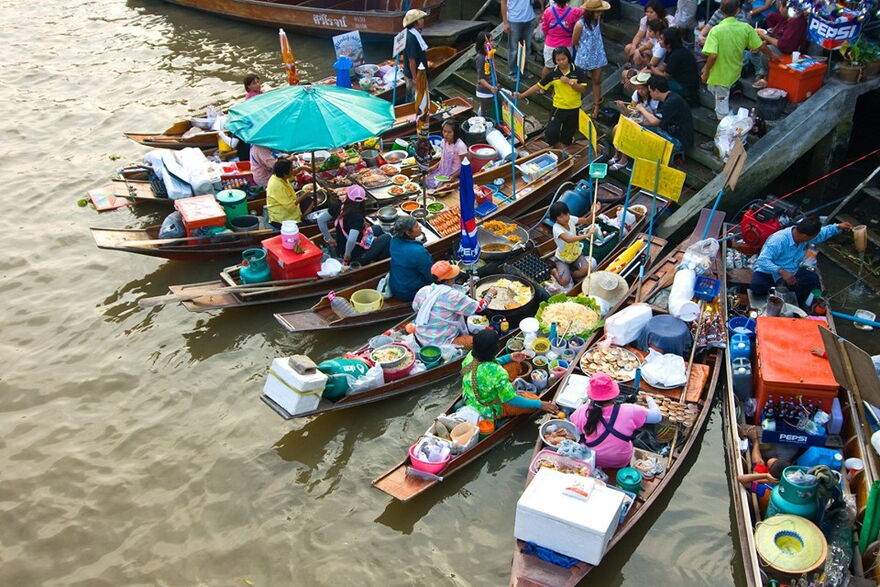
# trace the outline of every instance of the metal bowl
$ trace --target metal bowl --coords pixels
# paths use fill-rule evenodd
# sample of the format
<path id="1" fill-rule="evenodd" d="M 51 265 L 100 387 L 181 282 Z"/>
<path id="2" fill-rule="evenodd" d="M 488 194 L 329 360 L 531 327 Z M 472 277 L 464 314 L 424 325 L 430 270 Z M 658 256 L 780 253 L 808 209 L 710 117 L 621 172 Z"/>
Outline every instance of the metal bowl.
<path id="1" fill-rule="evenodd" d="M 487 260 L 501 260 L 524 248 L 529 240 L 529 233 L 523 228 L 518 226 L 514 234 L 520 237 L 519 243 L 512 243 L 505 237 L 496 235 L 490 231 L 480 226 L 477 231 L 477 235 L 478 241 L 481 247 L 493 244 L 508 244 L 511 248 L 507 251 L 485 251 L 481 249 L 480 257 Z"/>
<path id="2" fill-rule="evenodd" d="M 428 215 L 427 209 L 419 207 L 411 212 L 410 211 L 410 215 L 417 220 L 425 220 Z"/>
<path id="3" fill-rule="evenodd" d="M 388 163 L 393 164 L 397 164 L 408 157 L 408 153 L 406 151 L 398 150 L 389 151 L 382 154 L 383 159 Z"/>
<path id="4" fill-rule="evenodd" d="M 395 222 L 398 216 L 397 209 L 395 206 L 386 206 L 377 210 L 377 216 L 382 223 L 386 224 L 390 224 Z"/>

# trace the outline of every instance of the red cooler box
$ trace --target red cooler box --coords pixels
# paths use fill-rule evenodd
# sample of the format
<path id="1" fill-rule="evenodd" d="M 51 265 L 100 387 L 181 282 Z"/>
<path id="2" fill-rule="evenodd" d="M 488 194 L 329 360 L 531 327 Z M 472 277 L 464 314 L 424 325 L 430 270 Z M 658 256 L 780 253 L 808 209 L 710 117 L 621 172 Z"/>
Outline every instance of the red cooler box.
<path id="1" fill-rule="evenodd" d="M 838 392 L 838 385 L 834 377 L 828 360 L 811 354 L 812 348 L 824 349 L 819 327 L 823 322 L 808 319 L 776 317 L 758 317 L 756 329 L 756 406 L 755 423 L 759 423 L 764 404 L 771 399 L 778 404 L 779 400 L 798 402 L 799 395 L 805 405 L 811 402 L 830 414 L 833 401 Z"/>
<path id="2" fill-rule="evenodd" d="M 215 227 L 226 228 L 226 215 L 224 209 L 215 199 L 213 195 L 201 195 L 175 200 L 175 207 L 181 214 L 186 230 L 187 236 L 193 236 L 192 232 L 196 229 L 206 227 Z"/>
<path id="3" fill-rule="evenodd" d="M 797 71 L 789 67 L 791 60 L 791 55 L 782 55 L 778 62 L 770 62 L 767 87 L 781 89 L 786 91 L 788 101 L 798 103 L 804 101 L 824 85 L 824 78 L 827 68 L 827 63 L 815 63 L 802 71 Z"/>
<path id="4" fill-rule="evenodd" d="M 268 261 L 273 280 L 284 280 L 316 277 L 321 268 L 322 250 L 304 236 L 300 234 L 300 243 L 303 253 L 299 254 L 282 246 L 281 235 L 262 241 L 262 245 L 267 252 Z"/>

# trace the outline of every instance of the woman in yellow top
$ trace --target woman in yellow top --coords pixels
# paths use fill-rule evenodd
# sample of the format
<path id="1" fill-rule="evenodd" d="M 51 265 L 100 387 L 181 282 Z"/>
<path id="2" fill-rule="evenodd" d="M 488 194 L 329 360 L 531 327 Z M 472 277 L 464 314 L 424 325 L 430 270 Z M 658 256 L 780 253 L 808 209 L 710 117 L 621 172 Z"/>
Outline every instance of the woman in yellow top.
<path id="1" fill-rule="evenodd" d="M 540 90 L 553 89 L 553 104 L 554 110 L 545 130 L 545 140 L 551 147 L 558 148 L 564 145 L 572 144 L 575 132 L 578 128 L 580 111 L 584 94 L 587 89 L 588 73 L 573 65 L 568 47 L 558 47 L 553 49 L 552 56 L 556 66 L 550 73 L 543 77 L 540 81 L 524 91 L 516 94 L 516 98 L 524 98 Z"/>
<path id="2" fill-rule="evenodd" d="M 301 221 L 303 215 L 309 213 L 314 206 L 314 199 L 307 195 L 299 196 L 289 181 L 298 170 L 294 171 L 291 160 L 287 159 L 277 159 L 273 166 L 273 173 L 268 182 L 266 191 L 269 214 L 269 223 L 279 229 L 282 221 L 288 220 Z"/>

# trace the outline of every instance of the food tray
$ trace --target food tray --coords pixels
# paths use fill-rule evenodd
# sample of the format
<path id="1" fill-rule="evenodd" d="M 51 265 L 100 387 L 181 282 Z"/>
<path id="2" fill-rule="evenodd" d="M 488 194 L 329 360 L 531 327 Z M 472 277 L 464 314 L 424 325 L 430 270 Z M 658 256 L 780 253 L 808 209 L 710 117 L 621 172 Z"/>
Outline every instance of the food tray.
<path id="1" fill-rule="evenodd" d="M 603 372 L 607 374 L 616 381 L 622 383 L 634 380 L 636 370 L 641 367 L 641 362 L 637 356 L 631 351 L 625 348 L 613 345 L 606 351 L 597 346 L 590 348 L 581 358 L 579 364 L 582 372 L 587 375 L 592 375 L 599 372 Z M 624 360 L 634 361 L 636 366 L 631 369 L 625 369 L 618 367 L 611 367 L 607 358 L 601 358 L 598 356 L 601 352 L 607 354 L 612 351 Z M 591 365 L 598 365 L 596 368 Z"/>
<path id="2" fill-rule="evenodd" d="M 591 464 L 581 460 L 561 455 L 551 450 L 543 449 L 533 458 L 529 467 L 529 472 L 534 475 L 537 474 L 542 462 L 546 462 L 554 465 L 554 468 L 559 467 L 567 467 L 571 469 L 570 471 L 560 471 L 562 472 L 578 474 L 588 477 L 592 470 Z"/>

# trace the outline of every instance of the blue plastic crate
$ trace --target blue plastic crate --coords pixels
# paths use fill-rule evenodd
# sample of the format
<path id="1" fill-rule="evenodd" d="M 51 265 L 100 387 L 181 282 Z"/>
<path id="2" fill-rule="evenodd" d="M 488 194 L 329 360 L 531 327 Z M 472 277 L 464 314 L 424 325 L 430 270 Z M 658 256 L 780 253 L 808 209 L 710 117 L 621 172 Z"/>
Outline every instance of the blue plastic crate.
<path id="1" fill-rule="evenodd" d="M 703 301 L 710 302 L 718 296 L 721 286 L 721 282 L 716 279 L 704 276 L 699 276 L 695 284 L 694 293 L 695 297 Z"/>
<path id="2" fill-rule="evenodd" d="M 481 217 L 484 217 L 494 212 L 498 209 L 498 205 L 491 201 L 487 201 L 480 205 L 475 208 L 475 214 Z"/>

